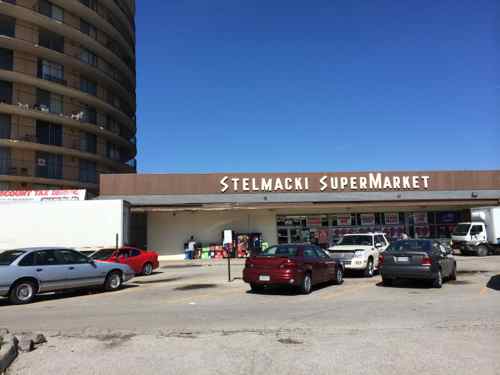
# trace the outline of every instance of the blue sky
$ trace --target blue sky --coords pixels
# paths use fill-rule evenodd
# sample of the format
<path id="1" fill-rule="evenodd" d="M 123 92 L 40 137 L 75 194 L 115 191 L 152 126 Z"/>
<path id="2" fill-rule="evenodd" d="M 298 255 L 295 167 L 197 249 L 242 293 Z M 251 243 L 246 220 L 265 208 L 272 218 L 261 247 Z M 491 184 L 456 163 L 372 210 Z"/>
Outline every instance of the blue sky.
<path id="1" fill-rule="evenodd" d="M 500 169 L 499 73 L 499 29 L 495 19 L 498 10 L 495 0 L 425 0 L 415 1 L 373 0 L 146 0 L 137 2 L 137 67 L 139 172 L 279 172 L 385 170 Z"/>

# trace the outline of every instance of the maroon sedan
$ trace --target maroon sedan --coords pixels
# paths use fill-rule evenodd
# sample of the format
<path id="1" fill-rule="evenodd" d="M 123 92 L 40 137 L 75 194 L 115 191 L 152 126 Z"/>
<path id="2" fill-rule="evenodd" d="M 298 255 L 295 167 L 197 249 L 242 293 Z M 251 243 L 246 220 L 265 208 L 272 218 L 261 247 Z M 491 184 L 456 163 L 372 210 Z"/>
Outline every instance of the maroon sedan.
<path id="1" fill-rule="evenodd" d="M 250 284 L 252 291 L 261 291 L 265 286 L 274 285 L 285 285 L 292 286 L 299 289 L 304 294 L 310 294 L 313 285 L 322 283 L 333 282 L 337 284 L 341 284 L 343 280 L 344 267 L 340 262 L 335 260 L 325 251 L 318 246 L 306 244 L 284 244 L 270 247 L 259 254 L 251 257 L 247 259 L 243 273 L 243 277 L 244 281 Z"/>

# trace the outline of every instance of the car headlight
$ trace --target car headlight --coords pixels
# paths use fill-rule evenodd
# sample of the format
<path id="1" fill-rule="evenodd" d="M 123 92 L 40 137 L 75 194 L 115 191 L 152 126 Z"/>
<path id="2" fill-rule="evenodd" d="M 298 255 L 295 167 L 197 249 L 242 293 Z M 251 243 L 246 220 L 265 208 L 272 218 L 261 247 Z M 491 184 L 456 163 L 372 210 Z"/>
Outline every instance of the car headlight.
<path id="1" fill-rule="evenodd" d="M 355 250 L 354 257 L 355 258 L 363 258 L 365 254 L 366 253 L 362 250 L 357 250 L 356 252 Z"/>

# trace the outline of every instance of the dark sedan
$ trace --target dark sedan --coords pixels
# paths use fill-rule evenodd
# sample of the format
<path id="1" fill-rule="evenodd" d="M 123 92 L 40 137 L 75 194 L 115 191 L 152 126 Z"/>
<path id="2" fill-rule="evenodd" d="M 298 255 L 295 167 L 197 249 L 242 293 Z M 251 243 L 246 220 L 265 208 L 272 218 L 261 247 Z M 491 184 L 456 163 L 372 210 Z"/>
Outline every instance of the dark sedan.
<path id="1" fill-rule="evenodd" d="M 265 286 L 274 285 L 288 285 L 297 288 L 304 294 L 310 294 L 313 285 L 321 283 L 332 282 L 338 284 L 342 284 L 344 269 L 342 264 L 334 259 L 325 251 L 318 246 L 306 244 L 284 244 L 271 247 L 258 254 L 247 259 L 243 273 L 243 278 L 245 282 L 249 283 L 253 291 L 261 291 Z"/>
<path id="2" fill-rule="evenodd" d="M 419 279 L 432 281 L 434 287 L 441 288 L 444 279 L 456 280 L 456 262 L 450 250 L 435 240 L 401 240 L 391 244 L 383 254 L 379 256 L 380 271 L 384 285 L 391 285 L 395 279 Z"/>

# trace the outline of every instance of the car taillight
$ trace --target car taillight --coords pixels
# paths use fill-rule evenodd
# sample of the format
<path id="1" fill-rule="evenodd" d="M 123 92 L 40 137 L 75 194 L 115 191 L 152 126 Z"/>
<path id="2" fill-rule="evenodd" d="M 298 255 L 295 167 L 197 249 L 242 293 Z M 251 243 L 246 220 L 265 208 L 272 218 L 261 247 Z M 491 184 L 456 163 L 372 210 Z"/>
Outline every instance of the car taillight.
<path id="1" fill-rule="evenodd" d="M 430 257 L 429 256 L 425 256 L 422 258 L 421 265 L 428 266 L 430 266 L 432 263 L 432 261 Z"/>
<path id="2" fill-rule="evenodd" d="M 291 260 L 288 260 L 281 264 L 280 263 L 280 268 L 283 269 L 288 269 L 297 268 L 298 264 L 295 262 Z"/>
<path id="3" fill-rule="evenodd" d="M 381 253 L 379 256 L 379 264 L 380 266 L 383 265 L 384 259 L 384 257 Z"/>

